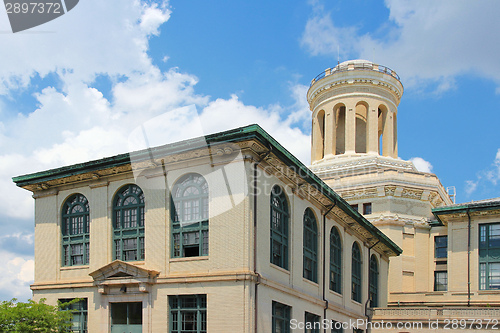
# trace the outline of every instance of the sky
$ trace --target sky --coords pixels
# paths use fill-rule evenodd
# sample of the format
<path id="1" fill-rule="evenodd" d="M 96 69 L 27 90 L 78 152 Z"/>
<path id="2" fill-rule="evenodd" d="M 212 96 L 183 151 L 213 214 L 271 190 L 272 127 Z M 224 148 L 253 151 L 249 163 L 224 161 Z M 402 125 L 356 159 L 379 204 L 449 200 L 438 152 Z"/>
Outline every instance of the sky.
<path id="1" fill-rule="evenodd" d="M 306 102 L 306 93 L 312 78 L 324 70 L 349 59 L 365 59 L 389 67 L 398 73 L 405 89 L 398 111 L 399 158 L 413 161 L 419 170 L 436 173 L 445 187 L 455 186 L 458 202 L 500 197 L 500 111 L 500 45 L 498 41 L 500 2 L 495 0 L 418 0 L 348 0 L 273 1 L 203 0 L 84 0 L 68 13 L 50 22 L 23 32 L 12 34 L 5 10 L 0 8 L 0 252 L 0 300 L 16 297 L 24 301 L 32 296 L 28 285 L 33 282 L 34 201 L 30 192 L 16 187 L 11 177 L 128 152 L 130 135 L 139 125 L 160 119 L 163 130 L 149 144 L 158 145 L 256 123 L 260 125 L 306 165 L 310 162 L 311 113 Z"/>

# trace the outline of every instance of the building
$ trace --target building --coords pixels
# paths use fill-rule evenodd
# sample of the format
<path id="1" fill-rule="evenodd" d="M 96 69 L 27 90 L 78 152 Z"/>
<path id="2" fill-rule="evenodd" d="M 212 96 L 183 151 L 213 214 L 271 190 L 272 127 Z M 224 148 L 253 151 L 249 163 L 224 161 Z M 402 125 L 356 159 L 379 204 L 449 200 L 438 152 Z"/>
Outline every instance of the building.
<path id="1" fill-rule="evenodd" d="M 371 319 L 380 324 L 382 320 L 396 324 L 398 322 L 425 323 L 425 327 L 405 327 L 392 330 L 400 332 L 435 331 L 437 327 L 428 328 L 429 320 L 437 320 L 442 330 L 450 320 L 469 320 L 463 329 L 470 329 L 471 320 L 497 320 L 500 316 L 500 269 L 498 248 L 500 240 L 500 199 L 455 205 L 435 174 L 418 171 L 412 163 L 398 158 L 397 132 L 398 106 L 403 93 L 403 87 L 397 74 L 389 68 L 364 60 L 355 60 L 345 62 L 320 74 L 312 81 L 307 97 L 312 113 L 312 171 L 404 250 L 401 256 L 390 258 L 388 309 L 376 308 Z M 392 331 L 386 327 L 377 331 Z"/>
<path id="2" fill-rule="evenodd" d="M 500 198 L 455 205 L 436 175 L 418 171 L 411 161 L 398 159 L 397 116 L 403 87 L 397 74 L 389 68 L 363 60 L 353 60 L 324 71 L 313 80 L 306 96 L 312 112 L 311 167 L 306 167 L 257 125 L 249 126 L 196 139 L 14 178 L 17 185 L 33 192 L 35 200 L 35 281 L 32 287 L 35 300 L 44 297 L 54 304 L 59 300 L 83 298 L 76 306 L 75 332 L 108 332 L 263 332 L 318 331 L 303 326 L 321 322 L 322 332 L 432 332 L 445 329 L 496 331 L 500 326 Z"/>
<path id="3" fill-rule="evenodd" d="M 32 192 L 35 200 L 35 280 L 32 287 L 34 299 L 46 298 L 49 303 L 56 304 L 58 300 L 81 298 L 75 305 L 74 332 L 279 332 L 302 331 L 309 326 L 328 322 L 334 332 L 343 330 L 334 323 L 346 324 L 367 318 L 368 307 L 387 306 L 389 258 L 401 254 L 401 249 L 348 204 L 319 178 L 257 125 L 253 125 L 200 138 L 13 178 L 17 185 Z"/>

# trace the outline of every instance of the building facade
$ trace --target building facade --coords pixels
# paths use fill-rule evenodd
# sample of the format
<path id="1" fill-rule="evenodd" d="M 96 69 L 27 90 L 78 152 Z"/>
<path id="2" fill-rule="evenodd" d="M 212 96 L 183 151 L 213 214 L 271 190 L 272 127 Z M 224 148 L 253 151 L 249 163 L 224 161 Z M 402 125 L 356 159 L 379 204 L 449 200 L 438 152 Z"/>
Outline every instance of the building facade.
<path id="1" fill-rule="evenodd" d="M 368 318 L 368 307 L 387 306 L 389 258 L 401 254 L 401 249 L 340 197 L 316 175 L 294 157 L 257 125 L 164 146 L 13 178 L 17 185 L 32 192 L 35 200 L 35 281 L 32 287 L 34 299 L 46 298 L 50 304 L 79 297 L 79 303 L 74 304 L 74 332 L 258 332 L 319 331 L 319 323 L 328 323 L 328 331 L 354 331 L 347 323 Z"/>
<path id="2" fill-rule="evenodd" d="M 403 93 L 403 87 L 397 74 L 389 68 L 364 60 L 352 60 L 326 70 L 312 81 L 307 96 L 312 113 L 312 171 L 403 249 L 402 255 L 390 259 L 388 308 L 376 308 L 371 319 L 380 324 L 382 320 L 396 324 L 397 322 L 424 323 L 423 327 L 383 328 L 375 331 L 420 332 L 437 330 L 429 327 L 429 320 L 437 320 L 440 328 L 444 329 L 447 321 L 469 319 L 465 328 L 470 329 L 471 320 L 497 320 L 500 316 L 500 297 L 496 245 L 500 238 L 497 231 L 500 214 L 497 199 L 484 202 L 455 205 L 435 174 L 418 171 L 411 161 L 398 159 L 397 130 L 398 106 Z"/>

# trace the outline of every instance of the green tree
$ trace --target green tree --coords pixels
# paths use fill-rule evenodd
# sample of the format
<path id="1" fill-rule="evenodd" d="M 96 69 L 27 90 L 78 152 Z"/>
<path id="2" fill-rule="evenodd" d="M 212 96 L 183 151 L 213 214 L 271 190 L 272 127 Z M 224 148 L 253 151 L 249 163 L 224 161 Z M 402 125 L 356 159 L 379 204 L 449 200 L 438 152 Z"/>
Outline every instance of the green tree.
<path id="1" fill-rule="evenodd" d="M 56 306 L 45 304 L 45 299 L 41 299 L 38 303 L 32 300 L 25 303 L 13 299 L 10 301 L 3 301 L 0 305 L 0 332 L 18 333 L 45 332 L 55 332 L 59 333 L 66 332 L 70 332 L 72 313 L 68 310 L 60 310 L 63 306 L 67 309 L 67 305 L 78 300 L 63 304 L 59 304 Z"/>

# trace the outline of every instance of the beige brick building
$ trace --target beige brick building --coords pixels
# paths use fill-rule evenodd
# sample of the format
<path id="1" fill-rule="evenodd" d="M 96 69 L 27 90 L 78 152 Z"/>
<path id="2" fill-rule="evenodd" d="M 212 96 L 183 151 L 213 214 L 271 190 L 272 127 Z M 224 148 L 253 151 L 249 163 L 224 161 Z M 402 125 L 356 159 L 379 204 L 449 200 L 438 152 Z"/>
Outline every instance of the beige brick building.
<path id="1" fill-rule="evenodd" d="M 250 126 L 164 146 L 14 178 L 17 185 L 33 192 L 35 203 L 35 281 L 32 287 L 35 300 L 44 297 L 53 305 L 59 300 L 82 298 L 75 306 L 75 332 L 363 332 L 434 332 L 445 329 L 496 332 L 500 326 L 500 198 L 455 205 L 435 174 L 418 171 L 411 161 L 398 159 L 397 114 L 404 87 L 392 69 L 362 60 L 354 60 L 326 70 L 312 81 L 307 97 L 312 113 L 312 164 L 308 169 L 257 125 Z M 317 322 L 321 328 L 307 330 Z"/>
<path id="2" fill-rule="evenodd" d="M 270 332 L 304 331 L 304 327 L 322 321 L 323 326 L 366 319 L 370 306 L 386 306 L 389 257 L 400 255 L 401 249 L 342 199 L 328 186 L 258 126 L 254 125 L 201 138 L 14 178 L 17 185 L 33 192 L 35 203 L 35 281 L 32 288 L 35 299 L 45 298 L 53 305 L 59 300 L 82 298 L 75 306 L 74 331 L 81 332 Z M 344 327 L 346 332 L 352 331 L 352 327 Z"/>

